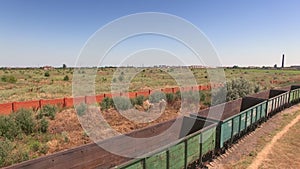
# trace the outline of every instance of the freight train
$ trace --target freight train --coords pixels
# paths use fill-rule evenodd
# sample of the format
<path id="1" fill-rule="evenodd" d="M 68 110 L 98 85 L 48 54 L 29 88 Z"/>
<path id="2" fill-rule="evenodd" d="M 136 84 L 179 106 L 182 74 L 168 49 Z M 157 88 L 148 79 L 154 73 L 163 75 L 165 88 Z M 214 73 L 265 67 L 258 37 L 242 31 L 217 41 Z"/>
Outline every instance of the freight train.
<path id="1" fill-rule="evenodd" d="M 171 169 L 194 168 L 197 166 L 203 166 L 204 163 L 218 155 L 222 154 L 229 147 L 246 134 L 256 129 L 262 123 L 266 121 L 278 112 L 300 101 L 300 84 L 278 89 L 273 89 L 251 95 L 246 97 L 207 108 L 196 113 L 190 113 L 190 115 L 171 120 L 126 134 L 123 136 L 118 136 L 99 142 L 89 144 L 32 160 L 20 163 L 6 168 L 103 168 L 134 169 Z M 109 143 L 117 148 L 122 147 L 122 153 L 132 153 L 140 152 L 138 158 L 131 158 L 116 155 L 97 145 L 104 145 Z M 122 141 L 122 137 L 127 136 L 134 138 L 145 138 L 154 137 L 161 134 L 169 128 L 173 128 L 164 134 L 165 137 L 158 137 L 152 140 L 138 143 Z M 147 147 L 152 147 L 153 151 L 147 151 Z"/>
<path id="2" fill-rule="evenodd" d="M 236 141 L 244 135 L 254 130 L 257 126 L 266 121 L 276 113 L 300 101 L 300 86 L 296 85 L 279 89 L 273 89 L 248 96 L 237 100 L 214 106 L 196 113 L 191 113 L 189 117 L 184 117 L 195 119 L 195 121 L 207 121 L 212 123 L 204 128 L 199 126 L 198 130 L 191 130 L 187 136 L 179 139 L 177 143 L 144 158 L 130 161 L 114 168 L 131 169 L 170 168 L 195 168 L 196 165 L 201 166 L 206 161 L 213 158 L 217 155 L 221 154 Z"/>

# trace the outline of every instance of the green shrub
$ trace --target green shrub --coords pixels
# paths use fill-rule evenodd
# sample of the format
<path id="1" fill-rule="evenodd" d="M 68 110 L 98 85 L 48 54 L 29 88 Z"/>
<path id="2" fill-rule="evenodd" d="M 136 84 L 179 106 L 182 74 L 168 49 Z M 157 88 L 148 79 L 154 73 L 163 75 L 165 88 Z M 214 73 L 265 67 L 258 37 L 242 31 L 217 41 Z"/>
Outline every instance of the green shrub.
<path id="1" fill-rule="evenodd" d="M 206 100 L 206 96 L 203 92 L 199 91 L 199 93 L 200 101 L 204 102 Z"/>
<path id="2" fill-rule="evenodd" d="M 198 103 L 200 98 L 199 97 L 199 92 L 197 91 L 189 91 L 185 92 L 182 92 L 182 99 L 187 102 L 193 102 L 198 101 Z"/>
<path id="3" fill-rule="evenodd" d="M 14 113 L 13 113 L 15 117 L 15 120 L 17 124 L 24 133 L 28 135 L 29 134 L 33 133 L 36 126 L 36 124 L 33 117 L 33 112 L 29 110 L 21 109 Z"/>
<path id="4" fill-rule="evenodd" d="M 39 131 L 43 133 L 46 133 L 48 130 L 49 122 L 44 118 L 43 117 L 40 121 L 39 126 Z"/>
<path id="5" fill-rule="evenodd" d="M 145 101 L 146 98 L 145 97 L 141 95 L 142 96 L 138 96 L 135 98 L 130 99 L 133 106 L 134 105 L 138 105 L 142 106 L 144 101 Z"/>
<path id="6" fill-rule="evenodd" d="M 68 133 L 69 132 L 63 131 L 61 134 L 63 138 L 64 142 L 69 142 L 69 138 Z"/>
<path id="7" fill-rule="evenodd" d="M 166 99 L 165 94 L 159 91 L 157 91 L 153 93 L 149 96 L 149 101 L 152 103 L 157 103 L 163 99 L 167 100 Z"/>
<path id="8" fill-rule="evenodd" d="M 234 100 L 241 97 L 245 97 L 247 95 L 251 93 L 253 93 L 253 89 L 254 89 L 252 84 L 248 81 L 244 79 L 235 79 L 227 83 L 227 92 L 228 92 L 227 96 L 227 101 L 232 100 Z"/>
<path id="9" fill-rule="evenodd" d="M 69 81 L 69 76 L 67 75 L 62 79 L 65 81 Z"/>
<path id="10" fill-rule="evenodd" d="M 114 105 L 114 107 L 118 110 L 127 110 L 133 107 L 132 106 L 132 105 L 129 99 L 125 97 L 116 97 L 113 99 Z"/>
<path id="11" fill-rule="evenodd" d="M 212 94 L 213 105 L 222 103 L 226 101 L 229 101 L 234 100 L 239 98 L 244 97 L 249 94 L 254 93 L 254 91 L 258 91 L 260 89 L 255 89 L 254 85 L 250 82 L 244 79 L 240 78 L 241 79 L 234 79 L 228 82 L 226 82 L 226 89 L 225 87 L 221 87 Z"/>
<path id="12" fill-rule="evenodd" d="M 1 77 L 1 81 L 3 82 L 12 83 L 16 83 L 17 82 L 17 78 L 12 75 L 4 75 Z"/>
<path id="13" fill-rule="evenodd" d="M 7 162 L 9 165 L 22 162 L 28 160 L 29 160 L 29 152 L 27 150 L 23 150 L 19 148 L 9 155 Z"/>
<path id="14" fill-rule="evenodd" d="M 211 107 L 211 103 L 207 101 L 206 102 L 205 100 L 204 105 L 209 107 L 210 105 Z"/>
<path id="15" fill-rule="evenodd" d="M 21 132 L 19 127 L 16 123 L 12 117 L 13 116 L 0 116 L 0 136 L 4 137 L 10 140 L 12 140 Z"/>
<path id="16" fill-rule="evenodd" d="M 227 95 L 226 97 L 227 92 L 226 94 L 227 90 L 226 87 L 220 87 L 220 88 L 213 92 L 212 93 L 212 101 L 211 105 L 215 105 L 220 104 L 226 102 L 227 98 L 226 99 Z"/>
<path id="17" fill-rule="evenodd" d="M 178 90 L 175 94 L 175 100 L 181 100 L 181 92 L 179 91 Z"/>
<path id="18" fill-rule="evenodd" d="M 13 149 L 13 145 L 12 144 L 9 140 L 4 140 L 3 142 L 0 138 L 0 167 L 2 167 L 9 164 L 7 164 L 7 163 L 9 155 L 10 155 Z"/>
<path id="19" fill-rule="evenodd" d="M 86 113 L 87 109 L 87 105 L 84 103 L 80 103 L 82 104 L 76 105 L 76 111 L 79 116 L 82 116 Z"/>
<path id="20" fill-rule="evenodd" d="M 10 140 L 4 140 L 4 141 L 0 139 L 0 167 L 7 166 L 12 164 L 21 162 L 29 159 L 29 155 L 28 151 L 24 151 L 24 150 L 19 148 L 18 145 L 19 144 L 13 144 L 15 143 L 8 141 Z"/>
<path id="21" fill-rule="evenodd" d="M 147 99 L 142 95 L 140 96 L 138 96 L 134 99 L 136 99 L 136 104 L 142 106 L 144 101 Z"/>
<path id="22" fill-rule="evenodd" d="M 113 103 L 113 102 L 112 98 L 106 97 L 105 97 L 100 104 L 101 110 L 106 110 L 112 107 Z"/>
<path id="23" fill-rule="evenodd" d="M 37 152 L 39 149 L 41 145 L 40 142 L 35 140 L 35 141 L 30 142 L 29 145 L 30 149 L 34 152 Z"/>
<path id="24" fill-rule="evenodd" d="M 130 98 L 130 101 L 132 105 L 136 105 L 136 98 Z"/>
<path id="25" fill-rule="evenodd" d="M 42 144 L 41 146 L 40 144 L 39 153 L 43 154 L 47 154 L 47 153 L 49 149 L 50 148 L 46 145 L 48 144 Z"/>
<path id="26" fill-rule="evenodd" d="M 48 117 L 52 120 L 56 119 L 55 118 L 56 113 L 58 110 L 59 109 L 55 106 L 51 105 L 46 105 L 42 107 L 37 116 L 39 118 L 37 119 L 42 119 L 44 117 Z"/>
<path id="27" fill-rule="evenodd" d="M 107 78 L 103 77 L 102 78 L 102 82 L 106 82 L 107 80 Z"/>
<path id="28" fill-rule="evenodd" d="M 259 85 L 255 85 L 254 88 L 254 93 L 257 93 L 261 91 L 261 86 Z"/>
<path id="29" fill-rule="evenodd" d="M 47 70 L 44 74 L 45 77 L 49 77 L 50 75 L 50 74 Z"/>
<path id="30" fill-rule="evenodd" d="M 167 102 L 171 104 L 174 103 L 175 99 L 176 99 L 173 93 L 167 93 L 166 96 Z"/>

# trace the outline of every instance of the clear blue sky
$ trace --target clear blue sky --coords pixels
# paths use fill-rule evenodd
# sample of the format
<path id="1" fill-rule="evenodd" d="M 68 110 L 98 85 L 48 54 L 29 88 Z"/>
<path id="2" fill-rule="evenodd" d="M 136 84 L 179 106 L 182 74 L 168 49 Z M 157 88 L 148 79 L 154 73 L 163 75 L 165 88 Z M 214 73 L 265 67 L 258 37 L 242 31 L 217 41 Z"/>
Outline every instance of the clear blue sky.
<path id="1" fill-rule="evenodd" d="M 191 22 L 204 32 L 213 44 L 218 52 L 222 65 L 263 65 L 272 66 L 276 64 L 280 65 L 282 52 L 286 54 L 286 65 L 300 65 L 300 1 L 294 0 L 238 0 L 234 1 L 228 0 L 224 1 L 208 0 L 178 1 L 172 1 L 150 0 L 146 1 L 136 0 L 110 0 L 96 1 L 62 0 L 39 0 L 34 1 L 30 0 L 0 0 L 0 67 L 5 66 L 36 66 L 49 65 L 60 66 L 64 63 L 70 66 L 74 65 L 79 52 L 87 40 L 91 35 L 105 24 L 122 16 L 139 12 L 160 12 L 173 14 L 183 18 Z"/>

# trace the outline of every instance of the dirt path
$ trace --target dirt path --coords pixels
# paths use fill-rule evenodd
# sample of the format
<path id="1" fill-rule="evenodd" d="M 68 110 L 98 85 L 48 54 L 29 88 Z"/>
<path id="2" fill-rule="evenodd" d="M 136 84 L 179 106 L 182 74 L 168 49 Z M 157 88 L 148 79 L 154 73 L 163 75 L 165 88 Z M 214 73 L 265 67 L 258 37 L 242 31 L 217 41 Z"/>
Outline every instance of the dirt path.
<path id="1" fill-rule="evenodd" d="M 208 164 L 207 167 L 210 169 L 231 169 L 233 168 L 242 169 L 246 168 L 252 164 L 252 161 L 255 161 L 257 154 L 260 159 L 265 159 L 259 154 L 263 150 L 266 154 L 272 147 L 273 143 L 267 151 L 263 148 L 267 145 L 271 143 L 271 141 L 276 142 L 281 136 L 276 133 L 277 140 L 273 139 L 275 133 L 278 129 L 280 133 L 286 130 L 287 131 L 292 126 L 300 120 L 300 115 L 296 116 L 296 112 L 300 110 L 300 104 L 298 104 L 278 113 L 271 118 L 265 123 L 258 127 L 255 131 L 250 133 L 242 138 L 222 155 L 218 157 Z M 284 136 L 284 133 L 280 134 Z M 285 125 L 288 127 L 283 127 Z"/>
<path id="2" fill-rule="evenodd" d="M 288 132 L 291 127 L 297 123 L 300 119 L 300 115 L 297 116 L 297 117 L 286 126 L 285 126 L 283 130 L 282 130 L 274 136 L 271 142 L 260 152 L 259 153 L 253 162 L 248 168 L 249 169 L 256 169 L 260 166 L 264 159 L 266 159 L 267 156 L 272 149 L 274 145 L 284 134 Z"/>

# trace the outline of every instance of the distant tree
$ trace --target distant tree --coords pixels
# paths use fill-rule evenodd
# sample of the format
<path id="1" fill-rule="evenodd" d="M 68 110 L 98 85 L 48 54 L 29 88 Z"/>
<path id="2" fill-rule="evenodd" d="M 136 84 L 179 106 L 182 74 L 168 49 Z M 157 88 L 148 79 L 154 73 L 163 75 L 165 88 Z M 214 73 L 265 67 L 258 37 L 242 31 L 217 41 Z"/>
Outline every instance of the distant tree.
<path id="1" fill-rule="evenodd" d="M 277 64 L 276 65 L 275 63 L 274 68 L 277 68 Z"/>
<path id="2" fill-rule="evenodd" d="M 62 68 L 65 69 L 67 68 L 66 64 L 63 64 Z"/>
<path id="3" fill-rule="evenodd" d="M 235 68 L 239 68 L 239 66 L 235 65 L 231 68 L 237 69 Z"/>

